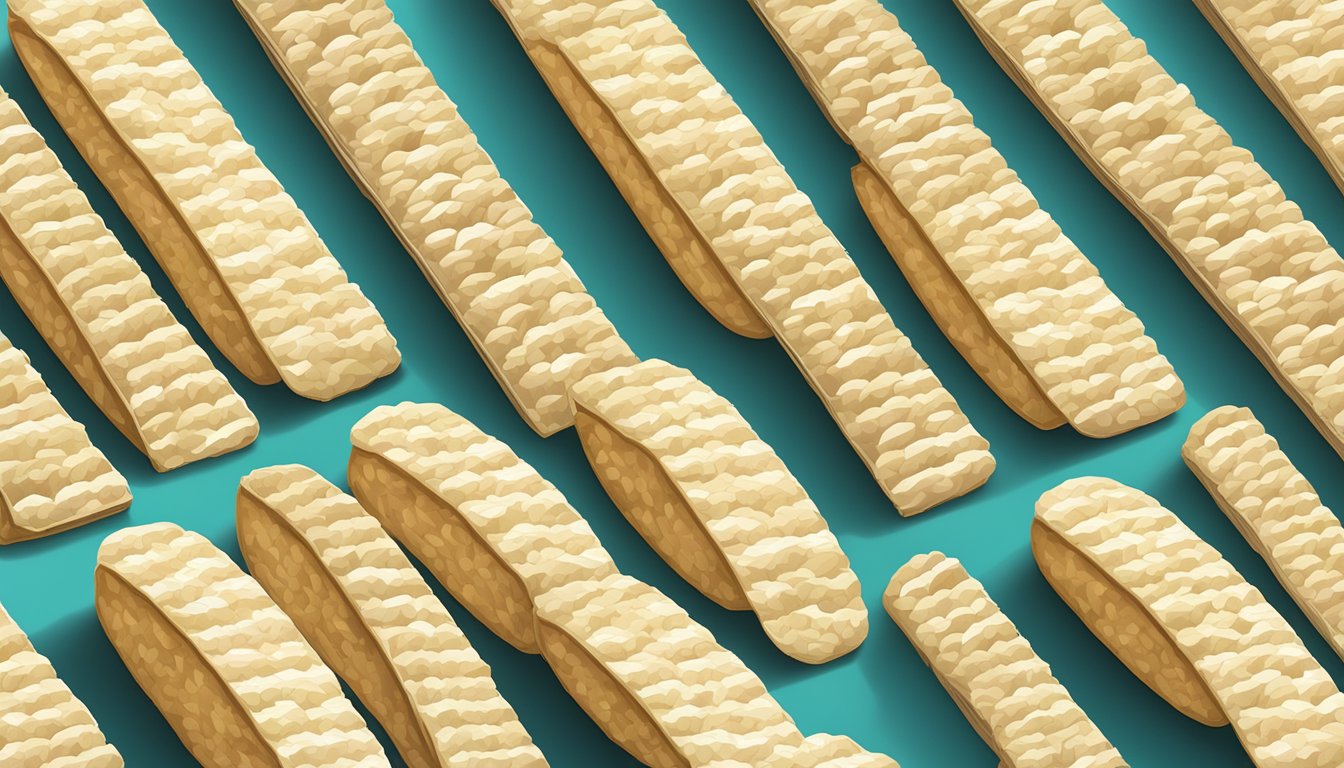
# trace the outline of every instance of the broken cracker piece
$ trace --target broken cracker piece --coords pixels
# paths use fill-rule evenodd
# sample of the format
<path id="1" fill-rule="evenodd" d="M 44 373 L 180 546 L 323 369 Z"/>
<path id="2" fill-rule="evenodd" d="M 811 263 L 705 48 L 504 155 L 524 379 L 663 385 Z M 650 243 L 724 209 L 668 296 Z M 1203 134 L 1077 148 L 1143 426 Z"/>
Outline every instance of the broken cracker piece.
<path id="1" fill-rule="evenodd" d="M 937 552 L 913 558 L 895 573 L 883 597 L 887 610 L 976 730 L 1007 768 L 1052 768 L 1057 765 L 1078 768 L 1128 768 L 1126 762 L 1055 677 L 1010 620 L 957 560 Z"/>
<path id="2" fill-rule="evenodd" d="M 326 401 L 365 386 L 395 370 L 401 361 L 395 342 L 376 309 L 348 277 L 296 205 L 238 131 L 232 119 L 141 0 L 15 0 L 8 4 L 10 33 L 19 57 L 59 122 L 134 225 L 214 344 L 250 379 L 262 385 L 281 381 L 303 397 Z"/>
<path id="3" fill-rule="evenodd" d="M 963 356 L 1000 397 L 1031 424 L 1048 429 L 1067 422 L 1086 435 L 1104 439 L 1169 416 L 1186 401 L 1183 385 L 1138 318 L 1110 290 L 1095 267 L 1041 207 L 902 28 L 879 0 L 751 0 L 752 6 L 784 50 L 828 118 L 861 158 L 853 173 L 858 195 L 869 217 L 920 298 Z"/>
<path id="4" fill-rule="evenodd" d="M 1083 622 L 1136 676 L 1181 712 L 1206 725 L 1231 724 L 1257 768 L 1329 768 L 1344 764 L 1344 696 L 1284 618 L 1217 552 L 1150 496 L 1106 478 L 1085 477 L 1066 482 L 1042 495 L 1032 527 L 1032 548 L 1043 575 Z"/>
<path id="5" fill-rule="evenodd" d="M 734 407 L 687 371 L 657 359 L 628 368 L 614 369 L 585 378 L 572 391 L 576 423 L 583 448 L 599 480 L 627 519 L 675 570 L 700 591 L 728 609 L 755 611 L 772 641 L 789 656 L 810 663 L 824 663 L 857 648 L 867 634 L 868 620 L 858 581 L 842 549 L 809 496 L 773 450 L 759 438 Z"/>
<path id="6" fill-rule="evenodd" d="M 125 510 L 131 503 L 131 493 L 125 478 L 111 465 L 103 453 L 90 442 L 84 427 L 68 415 L 30 364 L 27 356 L 0 334 L 0 546 L 58 533 Z"/>
<path id="7" fill-rule="evenodd" d="M 237 520 L 239 542 L 250 572 L 289 615 L 327 663 L 349 685 L 390 734 L 401 756 L 414 768 L 486 767 L 519 768 L 547 765 L 513 710 L 496 689 L 490 670 L 395 542 L 358 502 L 306 467 L 292 465 L 257 469 L 242 479 L 238 493 Z"/>
<path id="8" fill-rule="evenodd" d="M 207 768 L 386 768 L 390 765 L 375 737 L 342 692 L 338 681 L 289 619 L 252 578 L 205 538 L 167 523 L 127 528 L 108 537 L 100 547 L 95 575 L 95 606 L 104 631 L 132 674 L 198 762 Z"/>

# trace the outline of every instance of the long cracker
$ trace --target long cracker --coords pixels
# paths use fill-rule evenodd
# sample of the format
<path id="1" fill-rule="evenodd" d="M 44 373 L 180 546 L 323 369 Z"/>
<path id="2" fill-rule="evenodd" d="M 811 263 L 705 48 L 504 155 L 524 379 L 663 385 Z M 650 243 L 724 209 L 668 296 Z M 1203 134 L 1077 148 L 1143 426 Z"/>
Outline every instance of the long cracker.
<path id="1" fill-rule="evenodd" d="M 16 0 L 8 4 L 10 34 L 21 60 L 61 125 L 135 226 L 214 344 L 250 379 L 262 385 L 281 381 L 301 396 L 324 401 L 365 386 L 395 370 L 401 360 L 395 342 L 376 309 L 348 277 L 302 213 L 238 131 L 238 127 L 141 0 Z"/>
<path id="2" fill-rule="evenodd" d="M 927 663 L 975 729 L 1008 768 L 1127 768 L 1127 763 L 1065 689 L 980 584 L 966 572 L 959 561 L 937 552 L 915 557 L 895 573 L 883 597 L 887 611 Z"/>
<path id="3" fill-rule="evenodd" d="M 1111 291 L 1093 265 L 1034 198 L 890 12 L 877 0 L 750 0 L 753 7 L 779 43 L 834 126 L 860 156 L 853 178 L 865 211 L 926 307 L 981 377 L 1023 418 L 1044 429 L 1066 422 L 1090 437 L 1109 437 L 1161 419 L 1181 407 L 1185 400 L 1183 385 L 1135 315 Z"/>
<path id="4" fill-rule="evenodd" d="M 1337 185 L 1344 191 L 1344 112 L 1338 105 L 1344 83 L 1344 43 L 1336 32 L 1344 22 L 1344 4 L 1336 0 L 1194 0 L 1196 4 L 1267 95 L 1320 160 Z"/>
<path id="5" fill-rule="evenodd" d="M 956 0 L 959 7 L 992 54 L 1060 132 L 1092 171 L 1159 241 L 1194 284 L 1342 456 L 1344 452 L 1344 391 L 1336 385 L 1344 373 L 1344 261 L 1268 173 L 1209 116 L 1197 107 L 1188 89 L 1174 80 L 1101 0 L 1062 0 L 1048 4 L 1031 0 Z"/>
<path id="6" fill-rule="evenodd" d="M 514 712 L 496 688 L 490 670 L 392 538 L 357 502 L 307 467 L 291 465 L 256 470 L 242 479 L 238 494 L 237 521 L 239 542 L 250 572 L 285 611 L 332 669 L 345 680 L 387 730 L 404 760 L 414 768 L 486 767 L 535 768 L 547 764 Z"/>
<path id="7" fill-rule="evenodd" d="M 90 712 L 59 677 L 47 658 L 37 653 L 24 632 L 0 605 L 0 764 L 17 768 L 40 768 L 45 765 L 63 768 L 123 768 L 124 762 L 117 750 L 109 744 Z"/>
<path id="8" fill-rule="evenodd" d="M 443 92 L 382 0 L 337 0 L 317 4 L 286 0 L 234 0 L 276 66 L 360 188 L 376 206 L 456 318 L 525 420 L 540 434 L 549 435 L 573 424 L 567 396 L 568 385 L 589 373 L 637 361 L 551 239 L 533 219 L 530 211 L 504 179 L 448 96 Z"/>
<path id="9" fill-rule="evenodd" d="M 1209 725 L 1231 723 L 1257 768 L 1328 768 L 1344 764 L 1344 696 L 1286 621 L 1225 559 L 1153 498 L 1106 478 L 1081 478 L 1064 483 L 1040 497 L 1032 530 L 1032 548 L 1045 578 L 1100 640 L 1146 684 L 1184 714 Z"/>
<path id="10" fill-rule="evenodd" d="M 678 606 L 655 588 L 619 573 L 606 550 L 563 496 L 505 445 L 440 405 L 405 404 L 377 408 L 355 426 L 349 476 L 352 490 L 366 508 L 457 595 L 479 619 L 517 647 L 541 653 L 573 697 L 612 740 L 647 765 L 662 768 L 776 765 L 895 766 L 889 758 L 864 752 L 848 742 L 804 737 L 756 676 Z"/>
<path id="11" fill-rule="evenodd" d="M 612 158 L 627 153 L 642 161 L 680 214 L 696 224 L 716 260 L 784 347 L 891 500 L 903 514 L 914 514 L 975 489 L 994 471 L 986 443 L 892 320 L 847 253 L 735 103 L 697 57 L 673 22 L 650 1 L 494 0 L 544 77 L 614 179 L 623 180 L 632 165 Z"/>
<path id="12" fill-rule="evenodd" d="M 824 663 L 855 649 L 867 635 L 868 620 L 858 581 L 843 551 L 810 497 L 772 449 L 760 439 L 734 407 L 687 371 L 657 359 L 596 374 L 577 383 L 572 392 L 578 434 L 589 462 L 615 504 L 652 547 L 690 583 L 725 608 L 755 611 L 771 640 L 786 654 L 808 663 Z"/>
<path id="13" fill-rule="evenodd" d="M 0 546 L 58 533 L 127 509 L 132 497 L 126 479 L 111 465 L 103 453 L 90 442 L 84 427 L 68 415 L 30 364 L 27 356 L 0 334 Z"/>
<path id="14" fill-rule="evenodd" d="M 207 768 L 370 768 L 390 766 L 379 744 L 342 691 L 338 681 L 293 624 L 252 578 L 206 539 L 167 523 L 127 528 L 108 537 L 100 547 L 95 575 L 95 606 L 103 629 L 129 670 L 198 762 Z"/>
<path id="15" fill-rule="evenodd" d="M 79 383 L 114 425 L 162 471 L 244 447 L 255 440 L 259 428 L 255 416 L 157 294 L 140 267 L 123 249 L 14 100 L 0 89 L 0 261 L 0 274 L 18 303 Z"/>
<path id="16" fill-rule="evenodd" d="M 1314 489 L 1249 409 L 1226 406 L 1214 410 L 1194 425 L 1182 450 L 1183 459 L 1249 543 L 1260 553 L 1282 584 L 1334 650 L 1344 658 L 1344 528 L 1332 511 L 1324 506 Z"/>

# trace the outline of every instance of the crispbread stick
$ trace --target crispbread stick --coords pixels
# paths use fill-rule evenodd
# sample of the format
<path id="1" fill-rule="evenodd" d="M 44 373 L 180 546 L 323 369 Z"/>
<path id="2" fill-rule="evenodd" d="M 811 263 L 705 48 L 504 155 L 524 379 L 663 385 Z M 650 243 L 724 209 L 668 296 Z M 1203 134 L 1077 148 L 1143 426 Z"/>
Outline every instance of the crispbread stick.
<path id="1" fill-rule="evenodd" d="M 296 394 L 327 401 L 393 372 L 401 360 L 394 341 L 375 308 L 346 275 L 297 206 L 239 133 L 236 125 L 141 0 L 15 0 L 8 5 L 11 37 L 21 60 L 65 131 L 126 213 L 215 345 L 249 378 L 261 385 L 283 380 Z"/>
<path id="2" fill-rule="evenodd" d="M 588 525 L 557 490 L 502 443 L 442 406 L 405 403 L 376 409 L 354 426 L 348 477 L 352 492 L 389 532 L 429 568 L 443 585 L 491 630 L 522 652 L 538 653 L 532 606 L 535 596 L 568 581 L 600 580 L 619 571 Z"/>
<path id="3" fill-rule="evenodd" d="M 546 766 L 546 761 L 495 686 L 487 666 L 395 542 L 356 501 L 306 467 L 290 465 L 257 470 L 244 477 L 239 487 L 237 517 L 239 542 L 250 572 L 295 622 L 325 661 L 345 680 L 388 731 L 405 761 L 414 768 L 480 767 L 517 768 Z"/>
<path id="4" fill-rule="evenodd" d="M 867 634 L 868 620 L 858 581 L 845 554 L 811 499 L 773 450 L 759 438 L 733 406 L 685 370 L 657 359 L 628 368 L 614 369 L 585 378 L 572 391 L 579 437 L 593 469 L 618 508 L 666 561 L 699 590 L 730 610 L 755 610 L 772 641 L 789 656 L 811 663 L 822 663 L 854 650 Z"/>
<path id="5" fill-rule="evenodd" d="M 1344 372 L 1344 261 L 1261 166 L 1194 102 L 1187 88 L 1175 82 L 1101 0 L 1064 0 L 1048 3 L 1025 0 L 956 0 L 959 7 L 993 55 L 1060 132 L 1094 173 L 1141 221 L 1341 455 L 1344 451 L 1344 391 L 1337 384 Z"/>
<path id="6" fill-rule="evenodd" d="M 1344 21 L 1344 4 L 1336 0 L 1194 0 L 1196 5 L 1319 159 L 1339 187 L 1344 191 L 1344 111 L 1338 104 L 1344 83 L 1344 42 L 1337 33 Z"/>
<path id="7" fill-rule="evenodd" d="M 1295 467 L 1249 409 L 1227 406 L 1216 409 L 1195 424 L 1181 452 L 1185 461 L 1237 528 L 1267 562 L 1272 571 L 1337 654 L 1344 656 L 1344 529 L 1332 511 L 1324 506 L 1312 485 Z"/>
<path id="8" fill-rule="evenodd" d="M 624 179 L 630 166 L 603 136 L 623 134 L 675 207 L 674 212 L 695 223 L 716 260 L 787 351 L 891 500 L 903 514 L 914 514 L 973 490 L 986 480 L 995 466 L 987 444 L 893 321 L 846 252 L 728 94 L 698 59 L 674 23 L 650 1 L 494 0 L 544 77 L 614 178 Z"/>
<path id="9" fill-rule="evenodd" d="M 1126 762 L 1064 688 L 979 583 L 967 573 L 957 560 L 937 552 L 913 558 L 895 573 L 883 597 L 887 610 L 984 740 L 1009 768 L 1127 768 Z"/>
<path id="10" fill-rule="evenodd" d="M 1231 723 L 1257 768 L 1332 768 L 1344 764 L 1344 696 L 1285 620 L 1226 560 L 1152 497 L 1105 478 L 1081 478 L 1064 483 L 1040 497 L 1032 530 L 1032 545 L 1038 564 L 1048 581 L 1091 630 L 1145 683 L 1183 713 L 1210 726 Z"/>
<path id="11" fill-rule="evenodd" d="M 248 407 L 155 292 L 139 265 L 128 256 L 16 103 L 0 89 L 0 273 L 21 307 L 91 398 L 115 426 L 162 471 L 241 448 L 256 439 L 259 424 Z"/>
<path id="12" fill-rule="evenodd" d="M 194 756 L 206 768 L 373 768 L 390 766 L 380 746 L 341 690 L 339 683 L 292 623 L 256 582 L 206 539 L 166 523 L 124 529 L 108 537 L 100 547 L 95 575 L 95 599 L 98 617 L 108 637 L 135 678 Z"/>
<path id="13" fill-rule="evenodd" d="M 355 426 L 349 476 L 352 489 L 365 508 L 424 563 L 484 623 L 522 650 L 540 651 L 568 691 L 610 738 L 645 764 L 661 768 L 749 766 L 895 766 L 889 757 L 868 754 L 845 740 L 806 739 L 754 674 L 663 593 L 620 572 L 591 530 L 560 493 L 506 446 L 442 406 L 406 403 L 377 408 Z"/>
<path id="14" fill-rule="evenodd" d="M 68 415 L 30 364 L 27 356 L 0 334 L 0 546 L 49 535 L 82 525 L 126 509 L 131 504 L 131 493 L 125 478 L 115 470 L 100 450 L 92 445 L 83 426 Z"/>
<path id="15" fill-rule="evenodd" d="M 1091 437 L 1109 437 L 1165 417 L 1185 403 L 1184 387 L 1137 317 L 1111 292 L 1094 266 L 1041 207 L 908 36 L 879 0 L 750 0 L 753 7 L 780 44 L 831 121 L 861 157 L 853 178 L 867 213 L 923 302 L 982 378 L 1028 421 L 1048 429 L 1065 421 Z"/>
<path id="16" fill-rule="evenodd" d="M 588 373 L 637 361 L 554 243 L 533 219 L 530 211 L 504 179 L 452 102 L 435 81 L 383 0 L 334 0 L 320 4 L 287 0 L 234 0 L 272 60 L 358 185 L 377 207 L 456 318 L 525 420 L 539 433 L 546 436 L 572 425 L 567 386 Z"/>
<path id="17" fill-rule="evenodd" d="M 63 768 L 123 768 L 124 761 L 116 749 L 109 745 L 90 712 L 58 676 L 47 658 L 38 654 L 20 627 L 0 605 L 0 765 L 16 768 L 40 768 L 44 766 L 59 766 Z"/>

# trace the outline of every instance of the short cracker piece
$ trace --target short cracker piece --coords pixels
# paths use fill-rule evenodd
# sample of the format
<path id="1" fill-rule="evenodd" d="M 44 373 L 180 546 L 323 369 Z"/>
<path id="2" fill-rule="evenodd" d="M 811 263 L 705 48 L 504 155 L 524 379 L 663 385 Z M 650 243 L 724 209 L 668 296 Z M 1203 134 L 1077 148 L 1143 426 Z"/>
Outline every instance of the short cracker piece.
<path id="1" fill-rule="evenodd" d="M 868 620 L 858 581 L 843 550 L 809 496 L 770 446 L 759 438 L 735 408 L 688 371 L 657 359 L 591 376 L 578 383 L 572 393 L 580 441 L 597 477 L 622 513 L 659 554 L 696 588 L 729 610 L 755 610 L 772 641 L 785 653 L 807 663 L 824 663 L 855 649 L 867 635 Z"/>
<path id="2" fill-rule="evenodd" d="M 126 479 L 111 465 L 103 453 L 90 442 L 84 427 L 68 415 L 30 364 L 27 356 L 0 334 L 0 546 L 58 533 L 127 509 L 132 498 Z"/>
<path id="3" fill-rule="evenodd" d="M 983 585 L 968 574 L 959 561 L 937 552 L 913 558 L 895 573 L 883 597 L 887 610 L 983 739 L 1008 768 L 1127 768 L 1126 762 L 1076 702 L 985 591 Z"/>
<path id="4" fill-rule="evenodd" d="M 1336 652 L 1344 657 L 1344 529 L 1333 512 L 1324 506 L 1312 485 L 1297 469 L 1249 409 L 1226 406 L 1214 410 L 1194 425 L 1182 450 L 1183 459 L 1249 543 L 1260 553 L 1281 583 Z"/>
<path id="5" fill-rule="evenodd" d="M 61 768 L 123 768 L 124 762 L 117 750 L 107 742 L 91 713 L 58 676 L 47 658 L 37 653 L 24 632 L 0 605 L 0 765 L 22 768 L 53 766 Z"/>
<path id="6" fill-rule="evenodd" d="M 1344 22 L 1344 3 L 1339 0 L 1194 0 L 1196 4 L 1268 96 L 1320 160 L 1340 188 L 1344 191 L 1344 110 L 1339 105 L 1344 88 L 1344 41 L 1338 33 Z"/>
<path id="7" fill-rule="evenodd" d="M 138 264 L 127 254 L 14 100 L 0 89 L 0 273 L 20 306 L 90 397 L 118 429 L 162 471 L 242 448 L 255 440 L 259 427 L 255 416 L 157 294 Z"/>
<path id="8" fill-rule="evenodd" d="M 11 38 L 20 57 L 55 116 L 135 226 L 215 345 L 249 378 L 262 385 L 281 381 L 301 396 L 325 401 L 365 386 L 395 370 L 401 360 L 395 342 L 376 309 L 348 277 L 302 213 L 238 131 L 237 126 L 141 0 L 15 0 L 9 4 Z"/>
<path id="9" fill-rule="evenodd" d="M 903 514 L 916 514 L 979 487 L 994 470 L 988 445 L 894 323 L 854 263 L 736 104 L 701 62 L 672 21 L 649 0 L 495 0 L 555 94 L 616 180 L 626 175 L 628 164 L 607 158 L 593 122 L 621 133 L 669 199 L 701 232 L 718 263 L 790 355 L 886 493 Z"/>
<path id="10" fill-rule="evenodd" d="M 446 584 L 477 617 L 516 646 L 542 654 L 567 690 L 612 740 L 647 765 L 657 768 L 682 768 L 774 765 L 893 766 L 889 758 L 870 755 L 847 741 L 806 740 L 756 676 L 678 606 L 655 588 L 619 573 L 607 552 L 563 496 L 507 447 L 441 405 L 404 404 L 377 408 L 354 427 L 350 482 L 359 501 Z M 493 587 L 493 595 L 481 595 L 482 586 Z"/>
<path id="11" fill-rule="evenodd" d="M 1110 290 L 1096 269 L 1037 202 L 892 15 L 878 0 L 752 0 L 752 5 L 782 47 L 828 117 L 861 158 L 853 173 L 856 189 L 870 219 L 930 313 L 985 381 L 1026 420 L 1045 429 L 1067 422 L 1090 437 L 1109 437 L 1164 418 L 1186 401 L 1183 385 L 1140 321 Z"/>
<path id="12" fill-rule="evenodd" d="M 513 710 L 497 690 L 488 667 L 396 543 L 355 500 L 306 467 L 291 465 L 258 469 L 242 479 L 238 494 L 237 519 L 239 542 L 250 572 L 295 622 L 330 667 L 345 680 L 388 731 L 404 760 L 415 768 L 481 767 L 520 768 L 547 765 Z"/>
<path id="13" fill-rule="evenodd" d="M 456 598 L 496 634 L 523 652 L 538 653 L 533 614 L 535 597 L 563 583 L 600 579 L 618 573 L 617 567 L 586 521 L 570 506 L 562 494 L 502 442 L 486 434 L 465 419 L 440 405 L 404 403 L 375 409 L 354 426 L 348 477 L 352 492 L 372 515 L 414 554 Z"/>
<path id="14" fill-rule="evenodd" d="M 1094 634 L 1143 681 L 1180 711 L 1209 726 L 1231 723 L 1257 768 L 1332 768 L 1344 764 L 1344 696 L 1282 616 L 1223 557 L 1150 496 L 1109 479 L 1088 477 L 1066 482 L 1040 497 L 1032 530 L 1032 545 L 1036 560 L 1047 580 Z"/>
<path id="15" fill-rule="evenodd" d="M 100 547 L 95 575 L 95 605 L 103 629 L 130 671 L 198 762 L 207 768 L 369 768 L 390 766 L 379 744 L 342 691 L 338 681 L 289 619 L 252 578 L 206 539 L 167 522 L 125 529 L 108 537 Z"/>
<path id="16" fill-rule="evenodd" d="M 1344 389 L 1337 385 L 1344 373 L 1344 261 L 1268 173 L 1209 116 L 1197 107 L 1188 89 L 1174 80 L 1101 0 L 956 0 L 959 7 L 993 55 L 1061 133 L 1092 171 L 1153 234 L 1204 296 L 1337 450 L 1344 456 Z"/>
<path id="17" fill-rule="evenodd" d="M 383 0 L 331 0 L 321 3 L 290 0 L 235 0 L 242 13 L 283 76 L 354 179 L 387 221 L 458 321 L 529 426 L 546 436 L 572 425 L 567 386 L 591 372 L 638 361 L 551 240 L 506 181 L 418 55 Z"/>

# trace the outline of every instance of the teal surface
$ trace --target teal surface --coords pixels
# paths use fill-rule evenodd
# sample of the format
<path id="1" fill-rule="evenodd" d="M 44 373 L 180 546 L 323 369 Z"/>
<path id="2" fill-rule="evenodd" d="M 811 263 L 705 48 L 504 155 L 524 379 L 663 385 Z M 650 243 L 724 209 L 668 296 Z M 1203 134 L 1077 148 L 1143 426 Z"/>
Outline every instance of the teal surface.
<path id="1" fill-rule="evenodd" d="M 240 475 L 269 463 L 302 462 L 342 483 L 350 425 L 375 405 L 410 400 L 441 401 L 507 442 L 561 488 L 593 525 L 623 569 L 664 589 L 756 670 L 805 731 L 842 732 L 912 768 L 994 766 L 996 762 L 883 611 L 879 599 L 891 573 L 914 554 L 940 548 L 964 561 L 1133 765 L 1149 768 L 1250 765 L 1230 729 L 1208 729 L 1183 718 L 1130 675 L 1082 626 L 1042 580 L 1029 555 L 1028 526 L 1038 494 L 1067 477 L 1106 474 L 1152 493 L 1222 552 L 1283 612 L 1336 680 L 1344 668 L 1183 466 L 1178 451 L 1190 424 L 1209 409 L 1227 403 L 1250 405 L 1335 509 L 1344 509 L 1344 474 L 1334 453 L 1129 214 L 1101 187 L 985 53 L 949 0 L 886 0 L 890 7 L 1035 193 L 1148 327 L 1189 388 L 1190 402 L 1178 415 L 1128 436 L 1097 443 L 1064 429 L 1044 434 L 1021 422 L 975 377 L 925 314 L 860 211 L 848 180 L 854 154 L 838 140 L 743 0 L 663 0 L 663 5 L 764 135 L 851 253 L 892 314 L 993 445 L 1000 467 L 986 488 L 909 521 L 896 514 L 775 342 L 742 340 L 715 324 L 681 287 L 539 79 L 488 0 L 390 0 L 417 47 L 503 170 L 637 352 L 685 365 L 736 404 L 809 489 L 854 561 L 872 614 L 872 633 L 858 653 L 820 668 L 795 663 L 774 650 L 750 615 L 726 613 L 683 584 L 626 525 L 589 472 L 572 430 L 543 441 L 524 426 L 462 333 L 370 205 L 362 198 L 283 85 L 228 0 L 149 0 L 151 6 L 349 271 L 382 310 L 405 355 L 402 370 L 372 388 L 322 406 L 275 387 L 257 388 L 214 355 L 260 418 L 263 436 L 251 449 L 159 476 L 96 410 L 8 297 L 0 295 L 0 329 L 27 351 L 60 399 L 131 481 L 136 500 L 128 513 L 49 540 L 0 550 L 0 600 L 33 637 L 134 767 L 192 765 L 191 758 L 132 680 L 102 634 L 92 608 L 92 569 L 100 539 L 122 526 L 168 520 L 206 534 L 236 558 L 232 500 Z M 1117 12 L 1210 113 L 1255 154 L 1335 244 L 1344 244 L 1344 202 L 1316 162 L 1188 1 L 1112 0 Z M 574 706 L 540 660 L 514 652 L 444 597 L 554 766 L 633 766 Z M 0 44 L 0 84 L 17 98 L 178 315 L 201 342 L 206 340 L 134 232 L 57 127 L 7 44 Z"/>

